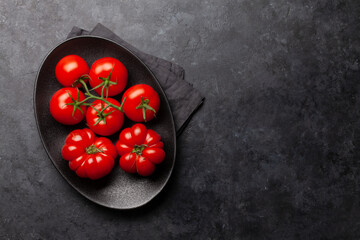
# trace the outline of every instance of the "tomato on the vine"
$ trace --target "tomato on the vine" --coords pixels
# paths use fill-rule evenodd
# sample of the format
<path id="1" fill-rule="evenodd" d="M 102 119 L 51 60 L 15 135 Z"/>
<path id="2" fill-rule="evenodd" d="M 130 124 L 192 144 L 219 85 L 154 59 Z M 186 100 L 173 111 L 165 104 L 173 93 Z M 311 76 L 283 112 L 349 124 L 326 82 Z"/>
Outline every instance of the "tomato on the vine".
<path id="1" fill-rule="evenodd" d="M 107 103 L 100 100 L 95 100 L 92 104 L 88 109 L 86 113 L 86 120 L 88 127 L 96 133 L 103 136 L 107 136 L 111 135 L 120 130 L 123 124 L 124 120 L 124 114 L 120 111 L 111 106 L 109 107 Z M 111 98 L 106 98 L 107 101 L 116 106 L 120 107 L 120 103 L 116 100 Z"/>
<path id="2" fill-rule="evenodd" d="M 68 125 L 72 125 L 76 124 L 80 122 L 84 119 L 85 115 L 86 107 L 87 103 L 81 103 L 85 98 L 84 94 L 76 88 L 66 87 L 68 88 L 63 88 L 57 91 L 52 97 L 50 101 L 50 110 L 51 114 L 55 120 L 63 124 Z"/>
<path id="3" fill-rule="evenodd" d="M 148 85 L 144 84 L 139 84 L 131 87 L 125 91 L 122 98 L 122 102 L 125 100 L 123 107 L 123 110 L 126 116 L 133 121 L 138 122 L 145 122 L 149 121 L 155 117 L 160 107 L 160 99 L 158 94 L 153 88 Z"/>
<path id="4" fill-rule="evenodd" d="M 163 149 L 163 142 L 160 141 L 161 139 L 160 135 L 153 130 L 147 128 L 142 124 L 137 123 L 130 128 L 125 129 L 120 133 L 119 140 L 116 144 L 117 151 L 121 157 L 119 162 L 120 166 L 125 172 L 132 173 L 137 173 L 143 176 L 148 176 L 152 174 L 155 169 L 155 165 L 161 163 L 165 157 L 165 153 Z"/>
<path id="5" fill-rule="evenodd" d="M 62 149 L 62 156 L 65 160 L 69 161 L 69 166 L 71 170 L 75 171 L 78 176 L 84 178 L 89 178 L 94 180 L 101 178 L 110 173 L 113 168 L 117 154 L 116 149 L 112 142 L 108 139 L 104 137 L 96 138 L 94 133 L 89 129 L 78 129 L 71 132 L 67 137 L 65 141 L 65 144 Z"/>
<path id="6" fill-rule="evenodd" d="M 99 95 L 104 94 L 104 96 L 113 96 L 117 95 L 123 91 L 127 83 L 128 75 L 127 69 L 125 67 L 120 61 L 114 58 L 110 57 L 106 57 L 96 60 L 91 67 L 89 75 L 90 75 L 90 80 L 89 82 L 91 86 Z"/>
<path id="7" fill-rule="evenodd" d="M 57 64 L 55 69 L 55 73 L 56 77 L 60 84 L 61 84 L 66 87 L 78 87 L 82 86 L 76 82 L 80 79 L 86 81 L 87 77 L 89 73 L 89 69 L 88 65 L 84 59 L 79 56 L 75 55 L 68 55 L 61 59 Z"/>

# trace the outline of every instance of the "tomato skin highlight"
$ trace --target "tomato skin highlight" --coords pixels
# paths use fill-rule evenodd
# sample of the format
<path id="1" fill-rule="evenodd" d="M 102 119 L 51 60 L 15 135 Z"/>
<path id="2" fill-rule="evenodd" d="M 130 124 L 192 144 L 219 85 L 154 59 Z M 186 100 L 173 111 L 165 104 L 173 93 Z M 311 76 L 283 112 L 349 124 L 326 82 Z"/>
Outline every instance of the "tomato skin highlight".
<path id="1" fill-rule="evenodd" d="M 91 67 L 89 75 L 90 75 L 90 80 L 89 82 L 92 88 L 94 88 L 104 82 L 99 77 L 103 78 L 107 78 L 111 72 L 110 81 L 117 84 L 110 84 L 108 90 L 108 96 L 114 96 L 120 94 L 124 89 L 127 83 L 128 77 L 128 72 L 126 68 L 123 63 L 116 59 L 111 57 L 106 57 L 96 60 Z M 100 95 L 103 87 L 95 88 L 95 92 Z M 104 89 L 104 96 L 106 96 L 106 89 Z"/>
<path id="2" fill-rule="evenodd" d="M 104 152 L 105 152 L 109 155 L 113 157 L 114 159 L 118 156 L 116 148 L 113 143 L 109 139 L 104 137 L 100 137 L 99 139 L 98 137 L 94 143 L 95 146 L 100 149 Z"/>
<path id="3" fill-rule="evenodd" d="M 104 136 L 109 136 L 120 130 L 124 122 L 124 114 L 120 111 L 110 106 L 103 111 L 103 115 L 98 116 L 100 111 L 104 108 L 108 106 L 108 104 L 99 100 L 95 100 L 91 106 L 88 109 L 86 113 L 86 121 L 89 128 L 97 134 Z M 120 103 L 116 100 L 111 98 L 107 98 L 106 100 L 115 105 L 120 107 Z M 105 121 L 100 119 L 104 116 L 104 114 L 108 116 L 104 117 Z"/>
<path id="4" fill-rule="evenodd" d="M 136 145 L 140 145 L 144 143 L 147 135 L 147 128 L 142 124 L 135 124 L 131 129 L 131 135 L 135 146 Z"/>
<path id="5" fill-rule="evenodd" d="M 94 133 L 89 129 L 78 129 L 71 132 L 66 138 L 65 143 L 62 149 L 62 157 L 67 161 L 69 161 L 69 166 L 71 170 L 75 171 L 78 176 L 82 178 L 89 178 L 93 180 L 99 179 L 105 176 L 110 173 L 113 168 L 117 154 L 116 148 L 109 139 L 104 137 L 96 138 Z"/>
<path id="6" fill-rule="evenodd" d="M 54 119 L 59 122 L 66 125 L 72 125 L 76 124 L 80 122 L 84 119 L 86 110 L 86 106 L 83 105 L 79 107 L 82 109 L 83 113 L 78 109 L 76 109 L 73 116 L 74 106 L 66 104 L 73 103 L 73 101 L 70 96 L 71 95 L 73 99 L 77 99 L 80 101 L 84 100 L 85 98 L 84 94 L 76 88 L 72 88 L 68 87 L 67 88 L 63 88 L 57 91 L 52 97 L 50 101 L 50 112 Z"/>
<path id="7" fill-rule="evenodd" d="M 142 157 L 143 156 L 149 160 L 151 162 L 155 164 L 159 164 L 160 163 L 164 160 L 165 156 L 165 153 L 163 149 L 159 148 L 152 148 L 148 147 L 150 148 L 145 148 L 142 153 Z"/>
<path id="8" fill-rule="evenodd" d="M 130 153 L 124 154 L 126 155 L 121 156 L 119 163 L 121 168 L 126 172 L 131 173 L 136 173 L 136 163 L 137 155 L 134 153 L 128 152 Z"/>
<path id="9" fill-rule="evenodd" d="M 145 115 L 146 121 L 150 121 L 155 117 L 159 110 L 160 106 L 160 99 L 158 94 L 153 88 L 148 85 L 144 84 L 139 84 L 133 86 L 126 90 L 123 96 L 121 101 L 123 102 L 126 96 L 126 99 L 123 106 L 123 110 L 126 116 L 130 119 L 135 122 L 145 122 L 143 114 L 143 108 L 137 108 L 141 103 L 141 98 L 146 101 L 148 101 L 148 105 L 155 110 L 155 112 L 149 109 L 145 109 Z"/>
<path id="10" fill-rule="evenodd" d="M 165 152 L 163 149 L 163 143 L 159 134 L 154 131 L 155 130 L 148 129 L 142 124 L 139 123 L 134 125 L 130 128 L 126 128 L 122 130 L 119 136 L 119 140 L 116 144 L 117 151 L 121 157 L 119 161 L 119 165 L 125 172 L 132 173 L 137 173 L 142 176 L 148 176 L 154 173 L 155 169 L 155 165 L 160 164 L 165 158 Z"/>
<path id="11" fill-rule="evenodd" d="M 87 74 L 89 74 L 89 67 L 85 60 L 79 56 L 75 55 L 68 55 L 64 57 L 57 63 L 55 70 L 55 74 L 57 79 L 59 83 L 65 87 L 71 87 L 76 80 Z M 80 87 L 82 85 L 77 83 L 76 87 Z M 86 79 L 83 80 L 86 81 Z"/>
<path id="12" fill-rule="evenodd" d="M 149 129 L 147 132 L 147 137 L 146 135 L 145 143 L 149 145 L 150 146 L 151 146 L 157 143 L 161 140 L 161 138 L 159 134 L 153 130 Z"/>
<path id="13" fill-rule="evenodd" d="M 142 176 L 150 176 L 155 170 L 155 165 L 149 161 L 149 160 L 142 156 L 138 156 L 136 163 L 136 166 L 138 174 Z"/>

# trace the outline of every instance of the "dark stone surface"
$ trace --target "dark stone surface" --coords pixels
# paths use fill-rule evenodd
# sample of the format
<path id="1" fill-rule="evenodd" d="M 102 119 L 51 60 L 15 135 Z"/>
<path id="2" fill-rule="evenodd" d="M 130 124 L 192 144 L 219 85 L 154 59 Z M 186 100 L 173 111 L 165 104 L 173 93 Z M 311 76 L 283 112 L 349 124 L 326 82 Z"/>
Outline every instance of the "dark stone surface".
<path id="1" fill-rule="evenodd" d="M 54 2 L 17 0 L 0 2 L 0 104 L 0 134 L 0 239 L 217 239 L 360 239 L 360 233 L 360 171 L 359 154 L 360 133 L 359 106 L 360 75 L 359 71 L 360 37 L 360 1 L 286 1 L 278 0 L 206 1 L 174 0 L 148 1 L 140 0 L 121 2 L 113 0 L 98 2 L 69 1 L 66 5 Z M 99 21 L 141 50 L 178 63 L 185 68 L 187 79 L 206 96 L 205 103 L 178 140 L 178 154 L 173 176 L 164 191 L 148 205 L 134 211 L 114 211 L 94 204 L 84 198 L 69 186 L 52 165 L 45 152 L 36 129 L 32 103 L 33 86 L 36 72 L 43 58 L 50 49 L 65 38 L 73 25 L 90 29 Z"/>

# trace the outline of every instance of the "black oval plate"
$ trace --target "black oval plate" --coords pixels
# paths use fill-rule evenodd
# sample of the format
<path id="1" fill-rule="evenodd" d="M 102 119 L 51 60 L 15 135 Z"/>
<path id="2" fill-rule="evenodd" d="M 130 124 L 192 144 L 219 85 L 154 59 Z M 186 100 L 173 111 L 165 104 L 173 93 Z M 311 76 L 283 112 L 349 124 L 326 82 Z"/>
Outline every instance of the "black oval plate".
<path id="1" fill-rule="evenodd" d="M 167 182 L 170 176 L 174 165 L 176 152 L 176 138 L 175 127 L 171 110 L 165 94 L 155 77 L 143 62 L 126 48 L 110 40 L 93 36 L 82 36 L 69 39 L 63 42 L 56 47 L 47 55 L 42 64 L 37 75 L 34 92 L 34 106 L 36 122 L 41 139 L 46 150 L 51 160 L 57 169 L 70 185 L 81 194 L 90 200 L 98 204 L 108 207 L 118 209 L 129 209 L 138 207 L 144 205 L 156 196 L 163 188 Z M 104 57 L 113 57 L 120 60 L 126 67 L 129 73 L 127 88 L 133 85 L 143 83 L 150 85 L 158 92 L 161 102 L 160 110 L 158 111 L 157 118 L 145 124 L 147 128 L 153 129 L 161 135 L 166 155 L 164 162 L 157 166 L 155 173 L 151 176 L 146 178 L 126 173 L 121 170 L 118 163 L 119 157 L 115 160 L 115 166 L 111 173 L 107 176 L 99 180 L 94 181 L 87 179 L 81 179 L 74 172 L 69 169 L 68 162 L 62 159 L 61 151 L 65 138 L 72 130 L 86 127 L 85 121 L 77 125 L 71 126 L 65 126 L 55 121 L 50 114 L 49 104 L 52 96 L 56 91 L 62 87 L 55 78 L 55 66 L 60 59 L 69 54 L 75 54 L 83 57 L 90 67 L 95 60 Z M 135 123 L 126 118 L 123 128 L 131 126 Z M 118 139 L 119 133 L 115 133 L 110 139 L 115 143 Z M 114 98 L 120 101 L 122 93 Z"/>

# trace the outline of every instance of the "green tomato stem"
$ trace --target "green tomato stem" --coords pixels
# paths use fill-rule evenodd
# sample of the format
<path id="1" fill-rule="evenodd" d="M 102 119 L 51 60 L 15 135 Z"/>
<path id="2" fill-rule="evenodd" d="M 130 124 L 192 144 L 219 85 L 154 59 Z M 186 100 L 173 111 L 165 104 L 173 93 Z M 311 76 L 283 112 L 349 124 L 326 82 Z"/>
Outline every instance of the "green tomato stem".
<path id="1" fill-rule="evenodd" d="M 92 94 L 90 92 L 85 82 L 81 79 L 79 81 L 82 85 L 84 88 L 86 92 L 86 94 L 88 97 L 84 100 L 80 102 L 83 104 L 90 99 L 96 99 L 102 101 L 106 103 L 110 106 L 122 112 L 123 112 L 123 110 L 122 108 L 125 101 L 125 98 L 120 107 L 113 104 L 106 100 L 107 99 L 103 97 L 103 93 L 102 92 L 102 96 L 99 97 Z"/>

